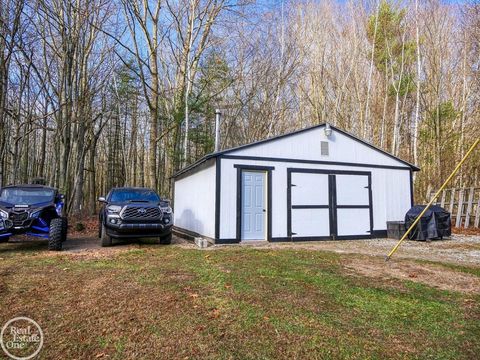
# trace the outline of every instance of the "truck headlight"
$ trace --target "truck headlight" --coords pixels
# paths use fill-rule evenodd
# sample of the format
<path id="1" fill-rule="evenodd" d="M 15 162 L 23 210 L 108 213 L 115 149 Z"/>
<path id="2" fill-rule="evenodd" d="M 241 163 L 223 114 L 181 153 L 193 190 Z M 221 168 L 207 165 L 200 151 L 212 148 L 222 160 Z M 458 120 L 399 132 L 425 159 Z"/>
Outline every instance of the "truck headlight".
<path id="1" fill-rule="evenodd" d="M 7 212 L 3 210 L 0 209 L 0 219 L 8 219 L 9 216 Z"/>
<path id="2" fill-rule="evenodd" d="M 39 211 L 36 211 L 32 213 L 31 213 L 30 217 L 34 219 L 36 219 L 40 216 L 41 212 L 41 210 L 37 210 Z"/>
<path id="3" fill-rule="evenodd" d="M 160 207 L 160 210 L 165 214 L 171 214 L 172 212 L 172 208 L 170 207 Z"/>
<path id="4" fill-rule="evenodd" d="M 112 214 L 119 214 L 122 209 L 122 207 L 117 205 L 110 205 L 105 209 L 107 209 L 107 213 Z"/>

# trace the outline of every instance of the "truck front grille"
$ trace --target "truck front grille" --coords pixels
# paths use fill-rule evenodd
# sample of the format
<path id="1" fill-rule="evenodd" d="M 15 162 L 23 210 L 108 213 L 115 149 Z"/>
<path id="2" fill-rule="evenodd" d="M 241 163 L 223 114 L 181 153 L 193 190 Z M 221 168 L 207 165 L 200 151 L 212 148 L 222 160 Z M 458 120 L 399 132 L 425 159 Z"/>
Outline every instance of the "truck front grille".
<path id="1" fill-rule="evenodd" d="M 122 219 L 127 220 L 157 220 L 161 218 L 161 210 L 157 207 L 146 207 L 132 206 L 128 206 L 122 211 L 121 215 Z"/>
<path id="2" fill-rule="evenodd" d="M 10 213 L 9 218 L 12 222 L 14 227 L 15 226 L 22 226 L 24 223 L 28 218 L 28 212 L 24 211 L 15 211 Z"/>

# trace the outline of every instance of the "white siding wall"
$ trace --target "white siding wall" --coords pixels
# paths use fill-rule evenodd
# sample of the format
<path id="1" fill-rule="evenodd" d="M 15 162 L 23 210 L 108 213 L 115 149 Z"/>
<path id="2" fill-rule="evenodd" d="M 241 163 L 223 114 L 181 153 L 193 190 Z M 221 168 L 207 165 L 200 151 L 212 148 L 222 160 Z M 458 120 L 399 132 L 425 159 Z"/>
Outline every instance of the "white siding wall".
<path id="1" fill-rule="evenodd" d="M 225 239 L 231 239 L 236 237 L 236 181 L 237 169 L 233 167 L 236 164 L 266 166 L 272 166 L 276 168 L 272 172 L 272 237 L 287 237 L 287 168 L 300 168 L 334 170 L 369 171 L 372 175 L 372 197 L 374 220 L 374 230 L 386 230 L 386 222 L 403 220 L 405 214 L 411 206 L 410 191 L 410 176 L 409 169 L 385 169 L 336 165 L 293 163 L 262 161 L 252 161 L 232 159 L 221 159 L 221 185 L 220 238 Z"/>
<path id="2" fill-rule="evenodd" d="M 215 165 L 215 161 L 211 166 L 185 178 L 175 181 L 174 198 L 174 226 L 192 231 L 207 237 L 215 238 L 215 180 L 216 176 Z"/>
<path id="3" fill-rule="evenodd" d="M 334 130 L 331 136 L 327 139 L 324 133 L 324 128 L 322 127 L 281 138 L 276 140 L 234 151 L 228 153 L 228 155 L 257 156 L 255 157 L 273 157 L 294 159 L 311 160 L 317 161 L 321 160 L 339 162 L 357 163 L 396 166 L 406 166 L 405 164 L 372 148 L 341 133 Z M 322 156 L 320 151 L 321 141 L 328 141 L 329 145 L 329 156 Z"/>

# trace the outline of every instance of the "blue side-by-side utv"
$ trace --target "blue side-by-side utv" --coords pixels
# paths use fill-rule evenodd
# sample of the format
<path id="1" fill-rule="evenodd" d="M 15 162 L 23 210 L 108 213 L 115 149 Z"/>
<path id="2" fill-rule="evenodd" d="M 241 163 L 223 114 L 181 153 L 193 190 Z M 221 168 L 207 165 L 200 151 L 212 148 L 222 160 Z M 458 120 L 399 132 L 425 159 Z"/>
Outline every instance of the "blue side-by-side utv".
<path id="1" fill-rule="evenodd" d="M 48 239 L 48 249 L 52 251 L 61 251 L 63 242 L 66 240 L 68 224 L 67 219 L 64 215 L 64 197 L 57 189 L 42 185 L 12 185 L 1 188 L 0 192 L 0 242 L 7 242 L 11 236 L 18 234 L 23 234 Z"/>

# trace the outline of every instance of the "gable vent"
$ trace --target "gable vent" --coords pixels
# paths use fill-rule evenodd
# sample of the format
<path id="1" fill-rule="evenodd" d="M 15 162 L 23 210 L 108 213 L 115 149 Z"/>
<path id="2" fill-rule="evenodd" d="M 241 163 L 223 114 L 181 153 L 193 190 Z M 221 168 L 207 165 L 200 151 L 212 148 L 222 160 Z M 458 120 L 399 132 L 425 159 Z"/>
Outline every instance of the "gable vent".
<path id="1" fill-rule="evenodd" d="M 325 141 L 321 141 L 321 155 L 324 156 L 328 156 L 329 154 L 329 143 Z"/>

